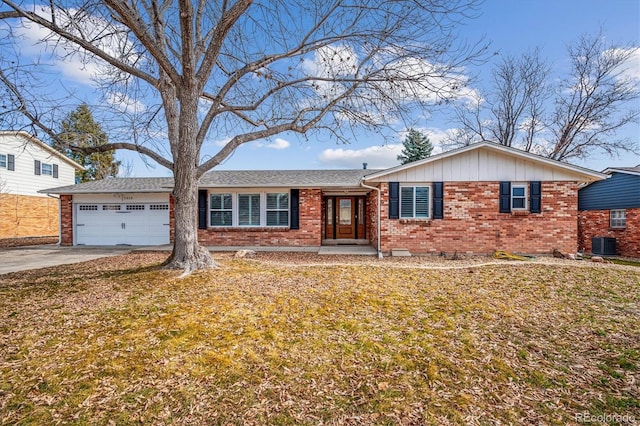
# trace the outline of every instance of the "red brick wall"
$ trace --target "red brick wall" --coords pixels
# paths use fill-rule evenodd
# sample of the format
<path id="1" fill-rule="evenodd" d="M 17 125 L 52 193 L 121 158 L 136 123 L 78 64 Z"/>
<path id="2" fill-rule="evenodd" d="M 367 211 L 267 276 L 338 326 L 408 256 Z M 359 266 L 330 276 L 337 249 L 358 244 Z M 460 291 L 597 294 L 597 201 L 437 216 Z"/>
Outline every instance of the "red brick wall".
<path id="1" fill-rule="evenodd" d="M 366 222 L 367 228 L 366 232 L 371 245 L 377 249 L 378 239 L 378 223 L 377 219 L 378 203 L 378 191 L 373 190 L 366 196 Z"/>
<path id="2" fill-rule="evenodd" d="M 512 252 L 537 254 L 550 253 L 556 248 L 565 253 L 575 253 L 577 249 L 577 182 L 542 182 L 542 213 L 536 214 L 527 212 L 499 213 L 499 182 L 444 182 L 444 219 L 440 220 L 388 219 L 388 184 L 382 184 L 383 195 L 382 218 L 382 251 L 388 253 L 394 248 L 405 248 L 414 253 L 451 253 L 455 251 L 459 253 L 490 253 L 496 250 L 506 250 Z"/>
<path id="3" fill-rule="evenodd" d="M 578 237 L 579 249 L 589 253 L 592 251 L 592 237 L 611 237 L 616 238 L 616 246 L 617 254 L 629 257 L 636 257 L 640 258 L 640 208 L 635 208 L 631 209 L 626 209 L 626 228 L 622 229 L 618 228 L 610 228 L 610 210 L 599 210 L 581 211 L 578 213 L 579 221 L 578 227 L 579 233 Z"/>
<path id="4" fill-rule="evenodd" d="M 300 189 L 300 218 L 300 230 L 295 230 L 257 227 L 253 228 L 240 227 L 210 228 L 203 230 L 198 230 L 198 239 L 201 245 L 209 246 L 320 246 L 322 235 L 322 198 L 320 189 Z"/>
<path id="5" fill-rule="evenodd" d="M 65 246 L 69 246 L 73 245 L 73 208 L 72 204 L 73 198 L 71 195 L 60 195 L 61 205 L 61 213 L 60 217 L 61 223 L 61 245 Z"/>

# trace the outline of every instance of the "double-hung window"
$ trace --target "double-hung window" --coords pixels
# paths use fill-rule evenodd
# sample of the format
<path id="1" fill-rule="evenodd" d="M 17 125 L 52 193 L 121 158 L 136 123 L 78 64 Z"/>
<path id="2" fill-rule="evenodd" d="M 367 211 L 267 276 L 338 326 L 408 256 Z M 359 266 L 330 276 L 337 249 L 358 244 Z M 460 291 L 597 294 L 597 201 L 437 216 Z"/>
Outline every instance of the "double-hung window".
<path id="1" fill-rule="evenodd" d="M 512 184 L 511 189 L 511 210 L 523 210 L 527 209 L 527 188 L 525 184 Z"/>
<path id="2" fill-rule="evenodd" d="M 238 194 L 238 226 L 260 226 L 260 194 Z"/>
<path id="3" fill-rule="evenodd" d="M 53 168 L 52 164 L 46 163 L 42 163 L 41 166 L 41 171 L 42 175 L 52 176 L 53 174 Z"/>
<path id="4" fill-rule="evenodd" d="M 232 194 L 211 194 L 210 199 L 210 226 L 232 226 L 233 221 L 232 198 Z"/>
<path id="5" fill-rule="evenodd" d="M 430 188 L 427 186 L 402 186 L 400 193 L 400 218 L 429 218 L 430 194 Z"/>
<path id="6" fill-rule="evenodd" d="M 289 226 L 289 193 L 266 193 L 266 226 Z"/>
<path id="7" fill-rule="evenodd" d="M 626 210 L 622 209 L 618 209 L 616 210 L 610 210 L 610 228 L 626 228 Z"/>
<path id="8" fill-rule="evenodd" d="M 0 154 L 0 168 L 7 168 L 7 156 L 4 154 Z"/>

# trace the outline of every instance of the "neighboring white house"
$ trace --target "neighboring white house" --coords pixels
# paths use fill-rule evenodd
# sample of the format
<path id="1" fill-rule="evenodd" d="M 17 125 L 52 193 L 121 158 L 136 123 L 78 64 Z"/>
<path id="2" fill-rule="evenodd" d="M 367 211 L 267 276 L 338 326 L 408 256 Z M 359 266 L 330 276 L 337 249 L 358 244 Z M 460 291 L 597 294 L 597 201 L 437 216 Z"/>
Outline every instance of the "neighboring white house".
<path id="1" fill-rule="evenodd" d="M 80 165 L 36 138 L 23 131 L 0 131 L 0 238 L 30 237 L 37 236 L 59 236 L 59 199 L 37 191 L 55 186 L 75 184 L 75 171 L 84 169 Z"/>

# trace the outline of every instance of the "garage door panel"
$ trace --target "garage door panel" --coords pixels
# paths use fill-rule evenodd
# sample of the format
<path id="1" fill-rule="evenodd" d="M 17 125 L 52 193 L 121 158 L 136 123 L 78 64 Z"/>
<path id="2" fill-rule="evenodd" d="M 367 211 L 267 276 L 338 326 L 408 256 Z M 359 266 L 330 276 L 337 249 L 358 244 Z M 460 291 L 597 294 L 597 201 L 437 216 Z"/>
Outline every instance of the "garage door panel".
<path id="1" fill-rule="evenodd" d="M 78 204 L 76 210 L 76 224 L 75 228 L 76 244 L 93 245 L 157 245 L 169 243 L 169 208 L 168 203 L 148 203 L 108 204 Z"/>

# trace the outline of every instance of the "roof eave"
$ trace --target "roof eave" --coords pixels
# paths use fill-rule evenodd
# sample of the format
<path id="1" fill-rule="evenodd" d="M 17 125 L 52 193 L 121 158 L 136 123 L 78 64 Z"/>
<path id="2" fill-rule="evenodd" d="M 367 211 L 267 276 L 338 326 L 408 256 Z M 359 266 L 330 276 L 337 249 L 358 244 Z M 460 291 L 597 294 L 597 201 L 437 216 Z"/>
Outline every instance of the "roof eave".
<path id="1" fill-rule="evenodd" d="M 0 135 L 8 135 L 19 136 L 29 140 L 51 154 L 57 157 L 66 162 L 70 165 L 76 169 L 80 171 L 86 171 L 85 167 L 81 165 L 73 160 L 67 157 L 62 153 L 51 147 L 38 139 L 34 136 L 26 132 L 21 130 L 22 131 L 0 131 Z"/>
<path id="2" fill-rule="evenodd" d="M 615 172 L 616 173 L 622 173 L 627 174 L 640 176 L 640 172 L 633 171 L 629 170 L 614 168 L 608 168 L 604 170 L 603 169 L 602 173 L 608 175 Z"/>

